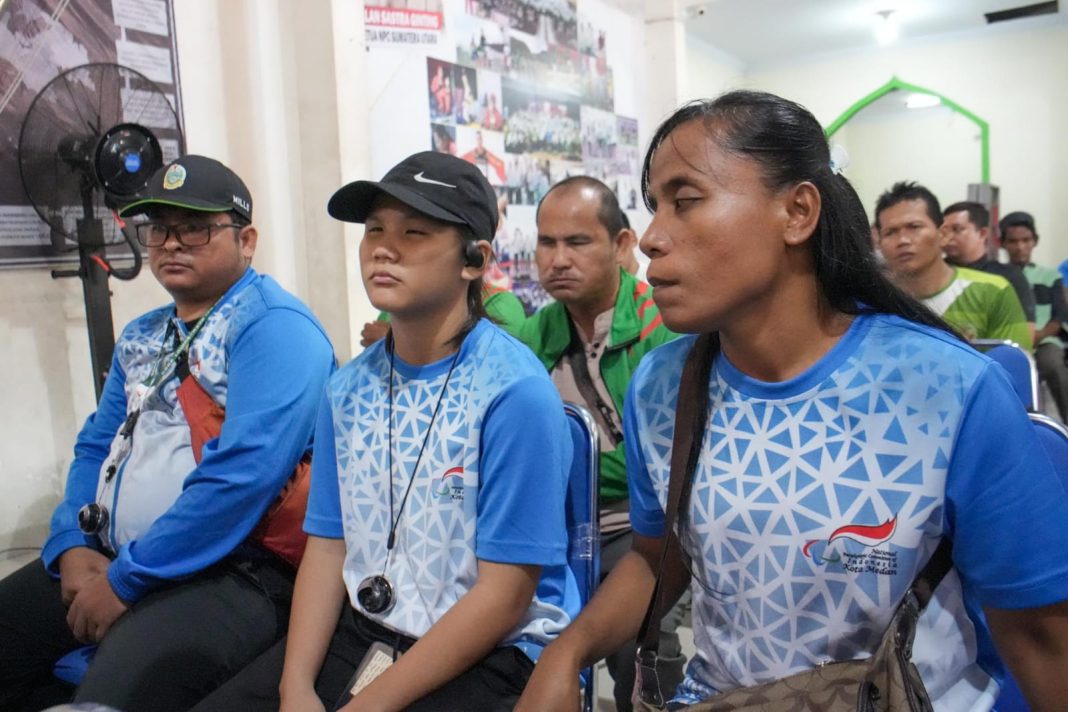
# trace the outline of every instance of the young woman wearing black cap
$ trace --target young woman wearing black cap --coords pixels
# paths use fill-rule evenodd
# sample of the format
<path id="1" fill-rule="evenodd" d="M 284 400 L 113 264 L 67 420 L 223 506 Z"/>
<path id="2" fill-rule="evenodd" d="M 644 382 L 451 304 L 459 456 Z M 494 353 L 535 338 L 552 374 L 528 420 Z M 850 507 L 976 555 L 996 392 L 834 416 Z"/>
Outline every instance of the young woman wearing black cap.
<path id="1" fill-rule="evenodd" d="M 306 529 L 311 536 L 297 582 L 279 698 L 274 695 L 282 660 L 281 647 L 270 652 L 213 699 L 211 708 L 305 710 L 339 707 L 346 710 L 506 710 L 514 705 L 541 649 L 577 614 L 577 593 L 566 562 L 565 495 L 569 437 L 561 403 L 543 368 L 526 348 L 481 316 L 480 282 L 498 217 L 493 190 L 475 166 L 455 157 L 429 152 L 407 158 L 377 183 L 361 181 L 342 187 L 328 205 L 333 217 L 367 225 L 360 249 L 361 274 L 373 306 L 391 314 L 391 333 L 340 370 L 328 385 L 320 412 Z M 384 670 L 349 699 L 355 680 L 374 668 Z M 268 699 L 251 699 L 256 682 Z"/>

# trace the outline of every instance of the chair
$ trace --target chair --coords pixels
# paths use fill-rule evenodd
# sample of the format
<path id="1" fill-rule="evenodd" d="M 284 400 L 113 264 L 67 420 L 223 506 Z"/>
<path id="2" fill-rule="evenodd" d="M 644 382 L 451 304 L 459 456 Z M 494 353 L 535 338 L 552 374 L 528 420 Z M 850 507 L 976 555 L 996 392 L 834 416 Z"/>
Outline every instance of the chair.
<path id="1" fill-rule="evenodd" d="M 569 538 L 568 564 L 578 584 L 581 604 L 585 606 L 592 597 L 599 581 L 600 550 L 599 497 L 599 455 L 598 432 L 592 418 L 586 409 L 573 403 L 565 403 L 564 407 L 572 439 L 573 451 L 566 502 L 566 515 Z M 583 697 L 583 709 L 592 712 L 596 699 L 594 669 L 590 667 L 582 671 Z"/>
<path id="2" fill-rule="evenodd" d="M 1029 417 L 1034 425 L 1040 441 L 1063 485 L 1068 492 L 1068 427 L 1048 416 L 1040 413 L 1028 413 Z"/>
<path id="3" fill-rule="evenodd" d="M 1039 379 L 1032 355 L 1012 341 L 995 339 L 976 339 L 971 342 L 972 346 L 1001 365 L 1006 371 L 1018 395 L 1028 411 L 1037 410 L 1039 401 Z"/>
<path id="4" fill-rule="evenodd" d="M 69 652 L 58 660 L 53 667 L 53 674 L 56 678 L 76 687 L 80 684 L 97 649 L 98 645 L 87 645 Z"/>

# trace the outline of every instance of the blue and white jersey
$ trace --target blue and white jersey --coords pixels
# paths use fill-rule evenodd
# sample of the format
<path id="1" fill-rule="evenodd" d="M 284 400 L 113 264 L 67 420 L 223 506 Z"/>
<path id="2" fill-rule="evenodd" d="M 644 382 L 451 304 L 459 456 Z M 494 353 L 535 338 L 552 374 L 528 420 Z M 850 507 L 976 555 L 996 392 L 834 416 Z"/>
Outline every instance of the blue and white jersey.
<path id="1" fill-rule="evenodd" d="M 189 346 L 188 371 L 226 414 L 220 436 L 205 444 L 199 466 L 194 459 L 189 425 L 177 396 L 178 380 L 171 367 L 158 389 L 145 389 L 144 384 L 161 366 L 188 332 L 170 304 L 147 313 L 126 326 L 116 344 L 112 363 L 99 406 L 80 432 L 63 502 L 57 509 L 42 557 L 52 570 L 59 556 L 74 545 L 99 547 L 101 542 L 78 531 L 76 511 L 85 503 L 95 501 L 107 506 L 111 521 L 100 537 L 117 556 L 107 574 L 118 596 L 131 603 L 159 584 L 199 571 L 226 556 L 249 535 L 311 444 L 317 406 L 335 360 L 326 334 L 306 306 L 271 279 L 250 269 L 222 296 Z M 130 438 L 122 435 L 122 424 L 148 391 Z"/>
<path id="2" fill-rule="evenodd" d="M 936 710 L 986 710 L 993 705 L 1003 673 L 980 609 L 985 606 L 1006 609 L 1037 607 L 1068 599 L 1068 550 L 1061 544 L 1068 500 L 1001 368 L 946 334 L 888 315 L 859 316 L 832 350 L 806 372 L 784 383 L 764 383 L 743 375 L 722 353 L 716 358 L 709 386 L 711 411 L 680 539 L 691 561 L 696 652 L 676 698 L 692 703 L 720 692 L 788 676 L 827 661 L 865 658 L 875 650 L 899 602 L 944 535 L 952 540 L 954 565 L 920 618 L 913 656 Z M 625 423 L 633 527 L 639 534 L 662 537 L 676 404 L 683 363 L 695 339 L 690 337 L 658 348 L 643 360 L 627 397 Z"/>
<path id="3" fill-rule="evenodd" d="M 337 372 L 330 382 L 320 412 L 305 530 L 315 536 L 346 539 L 344 579 L 353 607 L 379 623 L 408 636 L 419 638 L 476 584 L 478 560 L 543 566 L 541 579 L 527 615 L 501 644 L 517 644 L 532 658 L 566 626 L 578 610 L 577 585 L 566 563 L 567 535 L 564 510 L 571 441 L 560 399 L 545 370 L 528 349 L 484 318 L 467 336 L 445 387 L 453 356 L 421 367 L 394 358 L 391 443 L 389 433 L 390 356 L 382 339 Z M 393 583 L 398 602 L 386 614 L 366 614 L 358 604 L 356 590 L 365 577 L 383 574 Z M 392 521 L 398 517 L 395 546 L 387 552 L 387 540 Z M 444 387 L 443 399 L 432 429 L 427 429 Z M 412 490 L 401 508 L 410 481 Z M 422 449 L 418 471 L 412 471 Z M 393 473 L 388 461 L 392 447 Z"/>

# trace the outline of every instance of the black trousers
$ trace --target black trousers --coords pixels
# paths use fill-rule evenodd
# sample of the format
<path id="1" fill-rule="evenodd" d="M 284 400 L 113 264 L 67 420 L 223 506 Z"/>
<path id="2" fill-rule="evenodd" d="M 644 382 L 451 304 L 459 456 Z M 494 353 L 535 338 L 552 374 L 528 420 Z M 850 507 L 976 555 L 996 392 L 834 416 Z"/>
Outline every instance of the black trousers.
<path id="1" fill-rule="evenodd" d="M 34 561 L 0 581 L 0 710 L 33 710 L 71 700 L 104 704 L 125 712 L 186 710 L 235 674 L 284 634 L 292 590 L 292 575 L 281 563 L 266 559 L 254 561 L 227 560 L 191 578 L 146 596 L 117 621 L 100 645 L 81 685 L 75 690 L 58 682 L 51 673 L 57 659 L 83 645 L 74 639 L 66 623 L 67 610 L 61 602 L 59 581 L 50 577 L 40 560 Z"/>
<path id="2" fill-rule="evenodd" d="M 497 648 L 475 666 L 407 708 L 411 712 L 503 712 L 512 710 L 533 670 L 534 663 L 515 646 Z M 371 621 L 350 607 L 345 605 L 316 683 L 316 692 L 327 710 L 333 710 L 348 700 L 347 689 L 358 665 L 373 642 L 383 642 L 402 653 L 414 644 L 414 640 L 397 634 Z M 284 661 L 285 643 L 282 639 L 230 681 L 196 706 L 194 712 L 259 712 L 276 712 L 280 704 L 278 689 Z"/>

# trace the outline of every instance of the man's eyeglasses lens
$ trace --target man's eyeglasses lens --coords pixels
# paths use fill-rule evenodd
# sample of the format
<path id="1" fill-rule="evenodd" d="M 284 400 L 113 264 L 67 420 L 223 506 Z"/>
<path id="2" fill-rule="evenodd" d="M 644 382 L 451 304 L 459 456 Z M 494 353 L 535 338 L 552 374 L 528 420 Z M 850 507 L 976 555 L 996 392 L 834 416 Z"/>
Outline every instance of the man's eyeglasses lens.
<path id="1" fill-rule="evenodd" d="M 189 247 L 206 245 L 219 230 L 229 228 L 241 229 L 242 225 L 232 224 L 217 224 L 213 223 L 203 224 L 194 223 L 174 225 L 169 225 L 164 223 L 149 222 L 136 225 L 136 232 L 139 243 L 146 247 L 161 247 L 167 240 L 169 235 L 173 234 L 180 244 Z"/>

